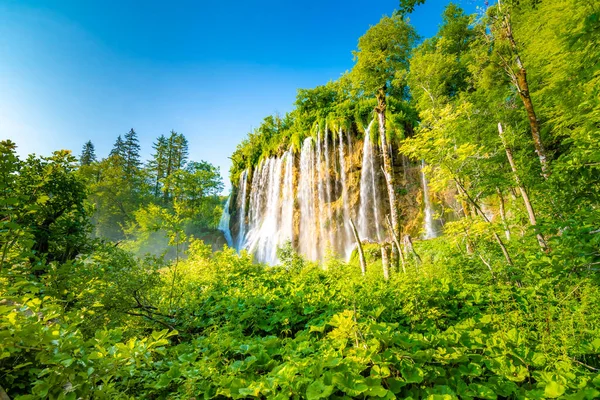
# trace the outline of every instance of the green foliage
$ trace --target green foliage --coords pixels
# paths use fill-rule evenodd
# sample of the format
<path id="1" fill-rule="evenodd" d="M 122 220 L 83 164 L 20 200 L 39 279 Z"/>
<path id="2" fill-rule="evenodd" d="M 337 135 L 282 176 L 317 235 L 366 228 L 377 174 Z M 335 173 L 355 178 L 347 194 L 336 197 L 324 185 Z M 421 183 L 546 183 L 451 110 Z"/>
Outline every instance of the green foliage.
<path id="1" fill-rule="evenodd" d="M 402 15 L 397 14 L 391 17 L 384 16 L 379 23 L 373 26 L 359 39 L 358 50 L 353 52 L 356 62 L 350 74 L 350 78 L 354 85 L 355 89 L 366 96 L 375 96 L 380 89 L 395 89 L 398 93 L 403 93 L 404 85 L 403 73 L 408 67 L 409 55 L 413 45 L 417 38 L 416 31 Z"/>
<path id="2" fill-rule="evenodd" d="M 90 141 L 89 141 L 84 144 L 80 158 L 80 164 L 83 166 L 88 166 L 97 161 L 95 153 L 95 148 L 92 142 Z"/>
<path id="3" fill-rule="evenodd" d="M 58 306 L 59 290 L 42 289 L 44 285 L 26 281 L 3 290 L 2 296 L 11 300 L 2 304 L 0 364 L 9 394 L 21 398 L 97 397 L 102 398 L 187 398 L 195 396 L 237 398 L 257 397 L 306 398 L 351 397 L 424 398 L 434 396 L 477 398 L 552 398 L 565 395 L 592 399 L 600 394 L 594 369 L 600 366 L 598 278 L 576 273 L 569 278 L 540 278 L 539 274 L 562 259 L 558 256 L 532 263 L 520 286 L 501 280 L 492 280 L 481 265 L 458 253 L 443 241 L 427 242 L 417 248 L 424 260 L 419 271 L 393 275 L 388 283 L 377 272 L 362 278 L 357 265 L 330 263 L 327 271 L 301 261 L 279 267 L 253 265 L 249 257 L 228 250 L 214 254 L 200 242 L 192 243 L 187 260 L 178 263 L 172 302 L 169 298 L 175 265 L 163 270 L 146 284 L 142 264 L 139 274 L 124 268 L 114 274 L 103 266 L 129 263 L 101 255 L 79 267 L 94 274 L 57 273 L 65 280 L 61 286 L 76 293 L 86 283 L 97 292 L 82 291 L 66 310 Z M 151 305 L 153 313 L 143 320 L 129 320 Z M 131 291 L 141 295 L 122 299 L 113 296 Z M 97 329 L 102 318 L 110 329 Z M 88 303 L 100 293 L 106 293 L 94 303 Z M 163 323 L 175 328 L 160 331 Z"/>

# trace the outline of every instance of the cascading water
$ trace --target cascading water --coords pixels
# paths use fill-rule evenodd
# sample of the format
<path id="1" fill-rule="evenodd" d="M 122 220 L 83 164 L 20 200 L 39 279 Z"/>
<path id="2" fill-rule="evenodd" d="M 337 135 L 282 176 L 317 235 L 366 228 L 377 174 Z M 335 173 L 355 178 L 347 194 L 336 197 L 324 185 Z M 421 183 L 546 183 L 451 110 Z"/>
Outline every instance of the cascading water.
<path id="1" fill-rule="evenodd" d="M 224 235 L 228 246 L 233 247 L 233 240 L 230 229 L 230 207 L 231 195 L 229 195 L 225 204 L 221 218 L 219 223 L 218 228 Z"/>
<path id="2" fill-rule="evenodd" d="M 238 223 L 239 227 L 237 240 L 235 246 L 238 251 L 242 249 L 244 241 L 246 230 L 246 202 L 247 184 L 248 170 L 244 170 L 240 177 L 240 181 L 238 189 L 240 190 L 240 194 L 237 199 L 238 208 L 239 212 L 238 217 Z"/>
<path id="3" fill-rule="evenodd" d="M 298 191 L 298 200 L 300 212 L 299 251 L 310 259 L 315 260 L 319 258 L 318 235 L 316 225 L 317 224 L 315 203 L 317 198 L 315 191 L 315 180 L 316 176 L 315 169 L 315 153 L 312 138 L 306 138 L 303 144 L 300 157 L 300 169 Z"/>
<path id="4" fill-rule="evenodd" d="M 325 178 L 325 174 L 323 162 L 322 151 L 321 131 L 320 127 L 317 135 L 316 158 L 316 171 L 317 191 L 318 195 L 316 208 L 318 215 L 319 232 L 320 254 L 323 254 L 326 246 L 327 246 L 326 239 L 326 188 L 324 182 Z"/>
<path id="5" fill-rule="evenodd" d="M 352 233 L 349 221 L 351 217 L 350 211 L 349 196 L 347 180 L 346 164 L 344 148 L 344 141 L 342 129 L 340 127 L 339 134 L 339 154 L 340 172 L 342 187 L 343 218 L 344 234 L 342 242 L 342 250 L 346 259 L 348 259 L 353 249 L 352 242 Z"/>
<path id="6" fill-rule="evenodd" d="M 252 192 L 257 195 L 251 197 L 250 208 L 257 211 L 253 215 L 244 246 L 248 251 L 254 254 L 257 259 L 271 264 L 276 262 L 276 252 L 278 244 L 279 234 L 279 223 L 281 214 L 280 199 L 282 168 L 282 159 L 278 158 L 269 158 L 262 166 L 259 181 L 259 186 L 255 186 L 253 181 Z"/>
<path id="7" fill-rule="evenodd" d="M 365 131 L 360 189 L 360 205 L 358 215 L 358 224 L 357 229 L 361 238 L 381 241 L 381 230 L 379 204 L 380 199 L 377 181 L 377 170 L 375 166 L 374 148 L 370 136 L 370 132 L 374 121 L 372 121 Z"/>
<path id="8" fill-rule="evenodd" d="M 382 236 L 382 217 L 386 203 L 381 197 L 379 188 L 383 183 L 378 169 L 381 165 L 377 156 L 379 152 L 371 139 L 372 122 L 365 132 L 359 193 L 352 193 L 353 187 L 359 192 L 357 170 L 349 160 L 357 159 L 350 151 L 352 144 L 350 133 L 345 133 L 340 129 L 337 137 L 325 128 L 318 132 L 316 139 L 305 138 L 297 158 L 291 148 L 280 156 L 263 159 L 253 170 L 244 171 L 240 176 L 239 193 L 236 204 L 238 230 L 237 249 L 244 249 L 253 254 L 256 261 L 272 264 L 277 262 L 277 249 L 290 240 L 296 250 L 310 260 L 321 260 L 330 249 L 348 259 L 355 244 L 349 221 L 354 217 L 362 239 L 380 240 Z"/>
<path id="9" fill-rule="evenodd" d="M 435 227 L 435 222 L 433 214 L 434 213 L 429 193 L 428 182 L 424 173 L 425 163 L 426 162 L 422 161 L 421 170 L 422 184 L 423 188 L 424 210 L 424 239 L 431 239 L 437 237 L 438 233 Z"/>
<path id="10" fill-rule="evenodd" d="M 293 226 L 294 204 L 293 170 L 294 166 L 294 156 L 291 149 L 284 154 L 283 159 L 285 162 L 285 173 L 283 181 L 282 195 L 281 216 L 279 234 L 279 243 L 282 244 L 293 239 Z"/>
<path id="11" fill-rule="evenodd" d="M 325 181 L 326 196 L 325 196 L 327 203 L 325 207 L 326 213 L 326 226 L 329 233 L 328 241 L 329 240 L 328 245 L 332 248 L 336 247 L 335 246 L 334 232 L 332 228 L 332 219 L 333 215 L 331 201 L 332 203 L 332 190 L 330 172 L 330 160 L 328 140 L 328 132 L 327 125 L 325 125 L 324 146 L 324 155 L 325 163 L 323 168 L 321 168 L 323 171 L 323 178 Z"/>

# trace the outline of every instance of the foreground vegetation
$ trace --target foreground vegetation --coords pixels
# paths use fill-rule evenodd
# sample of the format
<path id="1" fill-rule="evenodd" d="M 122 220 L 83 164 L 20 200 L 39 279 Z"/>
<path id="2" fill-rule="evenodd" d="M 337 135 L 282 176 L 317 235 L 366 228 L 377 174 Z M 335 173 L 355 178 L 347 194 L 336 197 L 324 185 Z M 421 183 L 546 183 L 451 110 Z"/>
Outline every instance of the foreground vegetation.
<path id="1" fill-rule="evenodd" d="M 0 145 L 2 225 L 2 255 L 0 275 L 0 384 L 12 399 L 136 398 L 422 398 L 559 398 L 593 399 L 600 396 L 600 304 L 598 260 L 599 235 L 592 224 L 572 225 L 546 240 L 551 252 L 539 249 L 530 235 L 517 236 L 507 244 L 514 265 L 502 264 L 502 254 L 484 227 L 473 243 L 477 252 L 465 252 L 457 234 L 415 244 L 414 252 L 406 255 L 407 272 L 393 271 L 391 278 L 385 281 L 377 244 L 365 247 L 369 269 L 364 277 L 355 259 L 346 264 L 331 257 L 323 266 L 306 262 L 288 246 L 280 250 L 281 266 L 271 267 L 253 264 L 250 256 L 227 249 L 215 253 L 199 240 L 188 239 L 187 257 L 165 261 L 163 257 L 138 258 L 111 242 L 93 239 L 84 234 L 89 218 L 85 206 L 84 181 L 66 152 L 56 153 L 52 159 L 30 159 L 23 165 L 8 142 Z M 58 210 L 64 211 L 47 231 L 40 228 Z"/>
<path id="2" fill-rule="evenodd" d="M 0 369 L 3 385 L 10 395 L 20 399 L 71 398 L 259 398 L 457 398 L 563 398 L 592 399 L 600 396 L 600 298 L 597 269 L 592 268 L 586 255 L 594 246 L 571 250 L 573 237 L 567 235 L 552 242 L 553 256 L 540 254 L 519 260 L 519 270 L 496 270 L 493 277 L 475 256 L 464 255 L 439 239 L 415 246 L 423 262 L 413 259 L 406 274 L 397 273 L 385 282 L 379 262 L 370 255 L 368 275 L 362 277 L 358 265 L 329 260 L 325 269 L 303 261 L 288 248 L 281 251 L 282 266 L 272 268 L 253 264 L 247 255 L 238 256 L 232 249 L 214 253 L 200 242 L 192 242 L 186 260 L 166 266 L 153 259 L 137 260 L 115 246 L 97 245 L 91 253 L 64 264 L 32 262 L 20 257 L 3 266 L 0 335 Z M 565 267 L 567 254 L 572 261 Z"/>

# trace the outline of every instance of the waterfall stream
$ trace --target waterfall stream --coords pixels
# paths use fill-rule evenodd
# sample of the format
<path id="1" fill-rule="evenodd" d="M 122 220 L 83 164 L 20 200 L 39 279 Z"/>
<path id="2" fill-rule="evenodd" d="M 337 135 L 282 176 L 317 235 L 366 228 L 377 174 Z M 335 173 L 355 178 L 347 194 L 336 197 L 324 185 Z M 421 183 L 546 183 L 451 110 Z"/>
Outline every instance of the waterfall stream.
<path id="1" fill-rule="evenodd" d="M 342 240 L 342 248 L 343 254 L 347 260 L 348 259 L 353 248 L 352 241 L 352 233 L 349 221 L 351 217 L 347 177 L 346 166 L 346 162 L 344 148 L 344 141 L 342 129 L 340 127 L 339 134 L 339 147 L 340 169 L 340 174 L 342 186 L 343 219 L 344 232 L 344 236 Z"/>
<path id="2" fill-rule="evenodd" d="M 225 204 L 221 218 L 218 227 L 219 230 L 223 232 L 228 246 L 233 247 L 233 240 L 230 229 L 230 207 L 231 195 L 229 195 Z"/>
<path id="3" fill-rule="evenodd" d="M 300 168 L 298 190 L 298 200 L 300 212 L 299 241 L 299 251 L 311 260 L 317 260 L 320 254 L 318 243 L 317 220 L 317 216 L 315 204 L 318 197 L 315 191 L 315 168 L 316 164 L 314 147 L 312 138 L 306 138 L 303 144 L 300 157 Z"/>
<path id="4" fill-rule="evenodd" d="M 239 210 L 238 217 L 238 223 L 239 229 L 238 236 L 235 247 L 238 251 L 242 249 L 244 242 L 245 235 L 246 231 L 246 204 L 247 182 L 248 170 L 244 170 L 240 177 L 240 181 L 238 189 L 240 192 L 237 199 L 237 209 Z"/>
<path id="5" fill-rule="evenodd" d="M 422 161 L 421 166 L 421 174 L 423 191 L 424 215 L 424 239 L 431 239 L 437 237 L 438 233 L 436 227 L 435 228 L 434 212 L 431 201 L 428 184 L 424 171 L 425 165 L 426 167 L 425 161 Z"/>
<path id="6" fill-rule="evenodd" d="M 370 132 L 374 121 L 372 121 L 365 131 L 365 135 L 363 147 L 363 152 L 362 169 L 360 185 L 360 205 L 358 214 L 357 229 L 361 239 L 381 240 L 381 234 L 380 213 L 379 208 L 380 196 L 377 184 L 377 179 L 378 171 L 375 166 L 375 162 L 374 147 L 370 136 Z"/>

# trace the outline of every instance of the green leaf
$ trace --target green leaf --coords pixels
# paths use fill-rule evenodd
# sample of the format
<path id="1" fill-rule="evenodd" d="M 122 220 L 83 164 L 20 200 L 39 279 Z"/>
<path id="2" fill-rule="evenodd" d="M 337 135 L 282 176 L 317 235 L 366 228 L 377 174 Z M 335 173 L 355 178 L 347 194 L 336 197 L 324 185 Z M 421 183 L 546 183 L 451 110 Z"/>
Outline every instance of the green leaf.
<path id="1" fill-rule="evenodd" d="M 566 387 L 562 385 L 555 381 L 550 381 L 546 386 L 544 390 L 544 395 L 549 398 L 556 398 L 560 396 L 566 391 Z"/>
<path id="2" fill-rule="evenodd" d="M 495 392 L 490 388 L 484 385 L 473 383 L 469 385 L 469 388 L 473 393 L 476 397 L 483 399 L 489 399 L 493 400 L 497 399 L 497 396 Z"/>
<path id="3" fill-rule="evenodd" d="M 597 374 L 599 375 L 595 375 L 597 376 L 593 378 L 592 382 L 596 387 L 600 388 L 600 374 Z"/>
<path id="4" fill-rule="evenodd" d="M 401 392 L 403 387 L 406 386 L 406 382 L 399 379 L 394 378 L 390 378 L 386 380 L 386 381 L 391 391 L 396 394 Z"/>
<path id="5" fill-rule="evenodd" d="M 309 400 L 325 398 L 329 397 L 333 390 L 333 386 L 325 385 L 320 378 L 309 385 L 306 391 L 306 398 Z"/>
<path id="6" fill-rule="evenodd" d="M 333 377 L 333 382 L 339 389 L 343 391 L 347 394 L 351 396 L 357 396 L 362 393 L 369 389 L 365 382 L 365 379 L 360 376 L 353 376 L 349 373 L 336 373 Z"/>
<path id="7" fill-rule="evenodd" d="M 403 377 L 407 383 L 419 383 L 423 382 L 424 373 L 422 369 L 413 365 L 414 366 L 406 366 L 401 369 L 402 378 Z"/>

